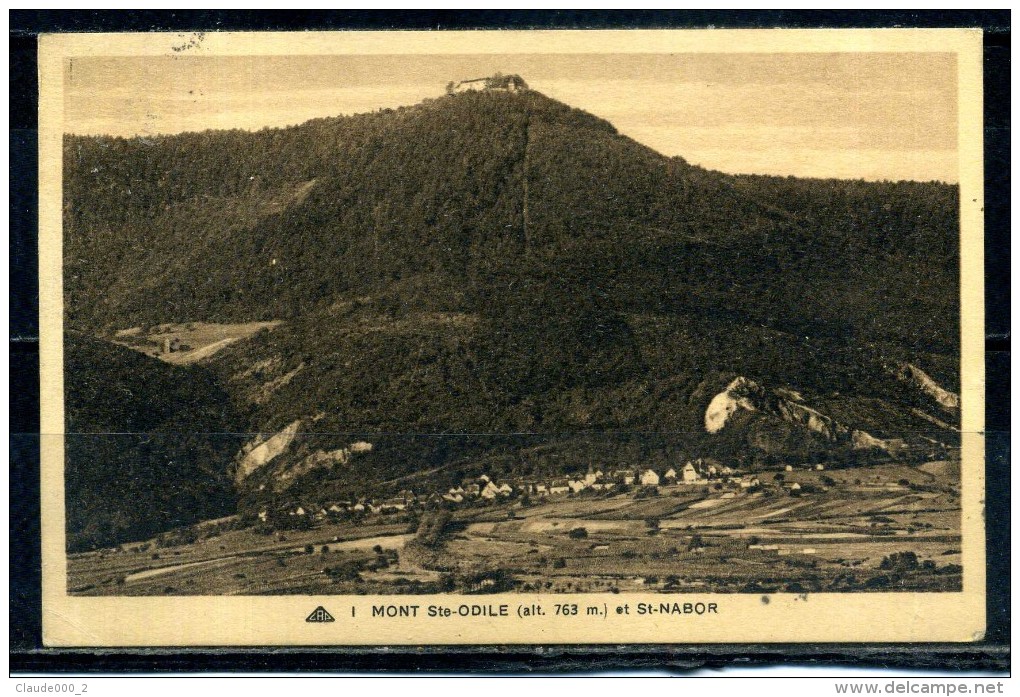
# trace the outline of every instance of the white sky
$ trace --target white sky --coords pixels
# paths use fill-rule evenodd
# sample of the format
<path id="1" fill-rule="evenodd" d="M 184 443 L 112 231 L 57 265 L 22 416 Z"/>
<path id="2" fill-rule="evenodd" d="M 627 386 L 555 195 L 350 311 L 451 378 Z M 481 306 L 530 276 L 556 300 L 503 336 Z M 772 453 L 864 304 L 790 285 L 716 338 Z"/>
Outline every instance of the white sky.
<path id="1" fill-rule="evenodd" d="M 409 104 L 441 95 L 447 82 L 500 72 L 521 74 L 533 89 L 609 120 L 623 133 L 667 155 L 681 155 L 690 162 L 721 171 L 807 176 L 878 179 L 957 180 L 957 95 L 955 58 L 950 54 L 749 54 L 487 55 L 311 56 L 75 58 L 66 65 L 65 131 L 82 134 L 138 135 L 218 128 L 254 129 L 295 124 L 317 117 L 356 113 Z"/>

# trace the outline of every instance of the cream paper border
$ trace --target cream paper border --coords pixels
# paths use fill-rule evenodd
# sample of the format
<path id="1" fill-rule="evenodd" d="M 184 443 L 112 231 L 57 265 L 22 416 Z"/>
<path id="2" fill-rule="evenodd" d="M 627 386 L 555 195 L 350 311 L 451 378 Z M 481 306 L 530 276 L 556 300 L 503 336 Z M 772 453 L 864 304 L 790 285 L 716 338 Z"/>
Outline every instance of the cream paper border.
<path id="1" fill-rule="evenodd" d="M 773 594 L 767 599 L 751 594 L 587 594 L 565 595 L 514 594 L 485 596 L 70 597 L 66 593 L 63 462 L 62 203 L 63 63 L 69 56 L 166 56 L 193 36 L 179 33 L 43 35 L 39 43 L 40 319 L 43 632 L 44 645 L 112 647 L 173 646 L 657 643 L 734 642 L 965 642 L 981 639 L 985 626 L 984 438 L 984 328 L 982 70 L 982 32 L 974 29 L 868 29 L 860 30 L 782 30 L 211 33 L 194 42 L 191 55 L 457 54 L 465 53 L 918 52 L 956 53 L 958 69 L 962 340 L 961 389 L 963 445 L 962 490 L 962 593 L 917 593 Z M 617 605 L 671 601 L 718 603 L 719 614 L 668 616 L 616 615 Z M 428 618 L 427 606 L 508 603 L 508 618 Z M 420 605 L 418 618 L 371 619 L 370 606 L 384 602 Z M 551 606 L 565 602 L 605 608 L 606 617 L 556 617 Z M 327 608 L 338 621 L 326 624 L 306 624 L 305 617 L 319 604 Z M 541 603 L 550 614 L 529 618 L 517 617 L 518 606 Z"/>

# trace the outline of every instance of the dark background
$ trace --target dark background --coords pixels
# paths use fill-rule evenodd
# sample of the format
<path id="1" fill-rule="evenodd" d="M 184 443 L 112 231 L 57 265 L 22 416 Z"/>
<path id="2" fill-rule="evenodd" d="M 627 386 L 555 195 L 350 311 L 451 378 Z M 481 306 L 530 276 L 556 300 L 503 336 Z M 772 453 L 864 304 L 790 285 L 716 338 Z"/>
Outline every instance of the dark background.
<path id="1" fill-rule="evenodd" d="M 938 11 L 625 11 L 619 10 L 212 11 L 94 11 L 10 10 L 10 24 L 10 364 L 10 672 L 155 672 L 298 671 L 502 672 L 580 672 L 630 669 L 681 672 L 708 667 L 767 665 L 861 666 L 945 670 L 1008 670 L 1010 665 L 1010 478 L 1009 437 L 1010 277 L 1009 194 L 1010 14 L 1008 10 Z M 499 646 L 363 648 L 219 649 L 129 649 L 96 651 L 42 648 L 41 637 L 39 470 L 39 399 L 37 233 L 37 34 L 51 32 L 433 29 L 511 29 L 708 28 L 980 27 L 984 29 L 985 99 L 986 446 L 987 595 L 988 630 L 983 642 L 970 644 L 860 645 L 840 644 L 503 647 Z"/>

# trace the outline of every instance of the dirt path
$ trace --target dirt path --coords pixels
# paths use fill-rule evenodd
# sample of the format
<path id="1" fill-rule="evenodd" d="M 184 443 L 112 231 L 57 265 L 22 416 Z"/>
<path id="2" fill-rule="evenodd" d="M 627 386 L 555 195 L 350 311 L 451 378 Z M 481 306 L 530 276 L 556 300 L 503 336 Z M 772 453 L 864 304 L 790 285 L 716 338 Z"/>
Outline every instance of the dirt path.
<path id="1" fill-rule="evenodd" d="M 238 554 L 229 556 L 200 561 L 161 567 L 137 572 L 125 576 L 125 583 L 130 583 L 164 575 L 191 568 L 212 565 L 218 563 L 223 563 L 238 558 Z"/>

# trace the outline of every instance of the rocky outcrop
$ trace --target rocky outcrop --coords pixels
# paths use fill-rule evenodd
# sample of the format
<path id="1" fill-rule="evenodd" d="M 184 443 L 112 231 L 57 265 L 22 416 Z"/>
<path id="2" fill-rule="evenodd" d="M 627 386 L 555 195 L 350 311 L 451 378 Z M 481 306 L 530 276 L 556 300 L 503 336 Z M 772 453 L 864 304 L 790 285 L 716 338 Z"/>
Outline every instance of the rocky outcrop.
<path id="1" fill-rule="evenodd" d="M 235 481 L 240 484 L 253 473 L 266 465 L 281 454 L 286 451 L 295 438 L 301 423 L 300 419 L 291 423 L 279 432 L 267 438 L 260 436 L 245 446 L 239 455 L 235 475 Z"/>
<path id="2" fill-rule="evenodd" d="M 285 465 L 273 472 L 274 478 L 273 487 L 279 491 L 287 488 L 295 481 L 311 471 L 322 468 L 332 468 L 338 465 L 346 465 L 352 458 L 372 451 L 373 444 L 363 441 L 358 441 L 348 446 L 329 451 L 318 450 L 293 465 Z"/>
<path id="3" fill-rule="evenodd" d="M 959 395 L 943 388 L 939 385 L 925 372 L 917 366 L 909 363 L 901 363 L 889 369 L 897 379 L 914 387 L 932 399 L 945 410 L 954 411 L 959 410 Z"/>
<path id="4" fill-rule="evenodd" d="M 722 430 L 734 414 L 741 410 L 758 411 L 752 396 L 761 392 L 761 387 L 756 383 L 744 377 L 738 377 L 729 384 L 726 389 L 715 396 L 711 401 L 706 411 L 704 420 L 706 430 L 710 433 L 716 433 Z"/>
<path id="5" fill-rule="evenodd" d="M 741 411 L 755 412 L 780 418 L 789 423 L 798 425 L 820 436 L 829 442 L 849 444 L 854 449 L 880 449 L 893 455 L 903 448 L 903 442 L 898 439 L 886 440 L 877 438 L 862 430 L 854 430 L 830 417 L 807 405 L 804 398 L 800 393 L 788 388 L 778 388 L 770 390 L 745 377 L 738 377 L 712 399 L 705 413 L 705 428 L 708 433 L 718 433 L 727 425 L 735 414 Z"/>

